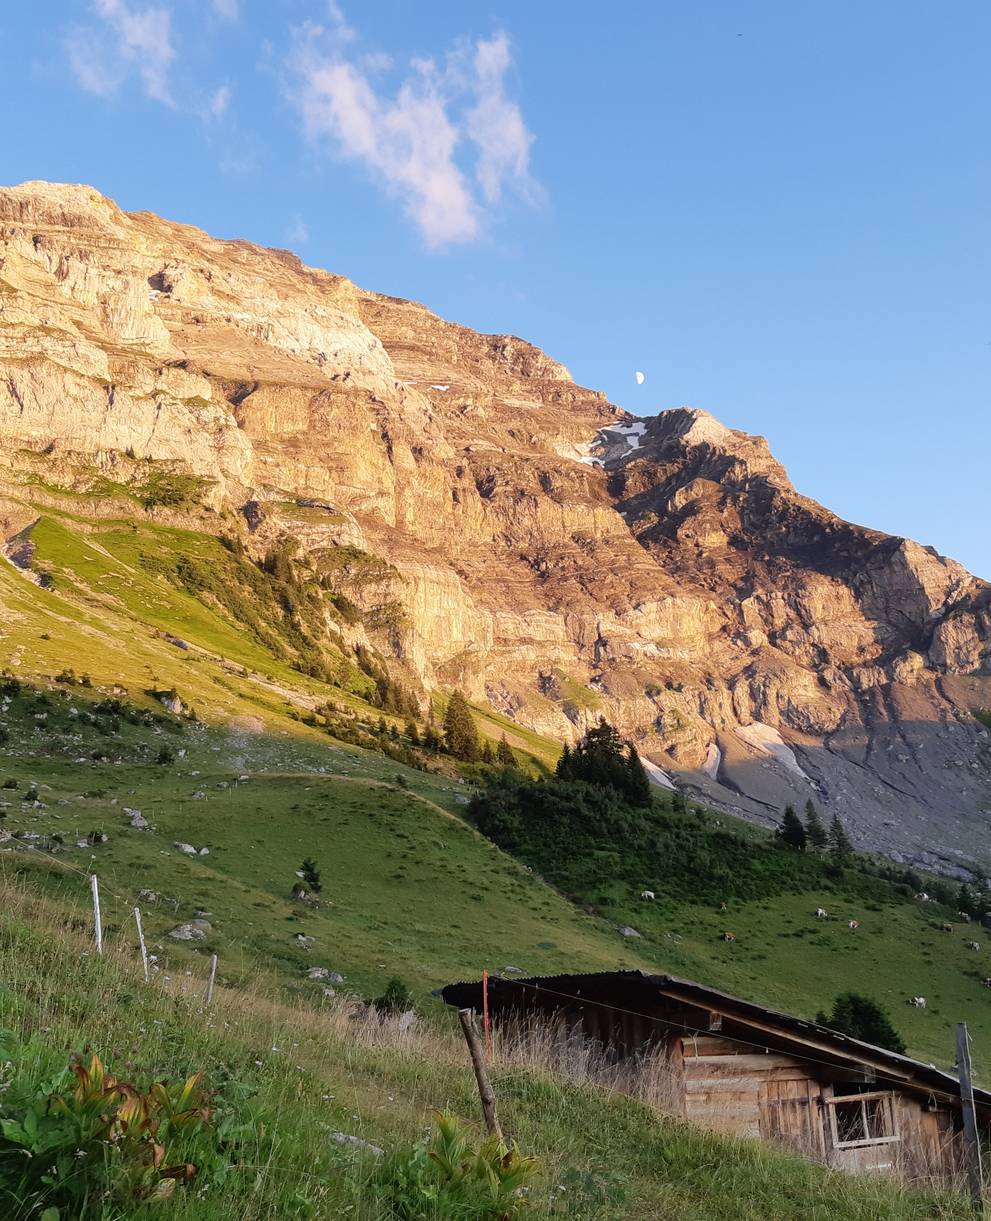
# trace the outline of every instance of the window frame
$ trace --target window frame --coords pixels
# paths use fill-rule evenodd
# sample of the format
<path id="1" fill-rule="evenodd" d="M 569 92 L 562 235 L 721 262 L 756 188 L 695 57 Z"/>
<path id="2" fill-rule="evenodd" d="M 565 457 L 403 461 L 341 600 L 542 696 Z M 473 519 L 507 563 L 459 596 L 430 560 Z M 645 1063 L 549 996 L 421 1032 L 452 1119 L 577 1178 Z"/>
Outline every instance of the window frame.
<path id="1" fill-rule="evenodd" d="M 834 1149 L 849 1149 L 894 1143 L 901 1139 L 897 1121 L 897 1111 L 894 1104 L 895 1091 L 870 1091 L 862 1093 L 836 1096 L 822 1100 L 829 1108 L 831 1136 Z M 883 1104 L 887 1117 L 887 1125 L 890 1131 L 890 1135 L 874 1136 L 845 1141 L 840 1140 L 836 1107 L 839 1104 L 852 1104 L 857 1103 L 861 1105 L 861 1116 L 864 1133 L 869 1132 L 866 1103 L 872 1101 L 877 1101 Z"/>

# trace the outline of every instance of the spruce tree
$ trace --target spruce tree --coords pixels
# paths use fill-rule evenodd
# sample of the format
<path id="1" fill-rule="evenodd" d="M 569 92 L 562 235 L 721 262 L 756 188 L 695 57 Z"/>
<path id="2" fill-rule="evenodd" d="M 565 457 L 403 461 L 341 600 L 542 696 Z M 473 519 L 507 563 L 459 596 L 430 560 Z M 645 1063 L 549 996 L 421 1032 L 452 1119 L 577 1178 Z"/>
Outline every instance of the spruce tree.
<path id="1" fill-rule="evenodd" d="M 777 831 L 778 838 L 789 847 L 797 851 L 804 851 L 807 841 L 807 835 L 805 827 L 793 808 L 789 803 L 785 808 L 780 826 Z"/>
<path id="2" fill-rule="evenodd" d="M 460 691 L 455 691 L 449 700 L 443 723 L 445 747 L 451 755 L 458 759 L 469 762 L 478 761 L 481 756 L 481 748 L 478 732 L 465 697 Z"/>
<path id="3" fill-rule="evenodd" d="M 574 778 L 572 747 L 565 741 L 555 769 L 556 776 L 561 779 L 569 780 Z"/>
<path id="4" fill-rule="evenodd" d="M 808 799 L 805 808 L 805 827 L 808 846 L 815 850 L 824 850 L 829 845 L 829 838 L 828 833 L 822 822 L 812 801 Z"/>
<path id="5" fill-rule="evenodd" d="M 627 761 L 628 781 L 627 798 L 633 806 L 644 807 L 651 805 L 651 785 L 645 769 L 639 755 L 631 743 L 627 745 Z"/>
<path id="6" fill-rule="evenodd" d="M 310 858 L 304 858 L 300 870 L 302 878 L 306 885 L 313 894 L 320 894 L 322 889 L 321 876 L 314 860 Z"/>
<path id="7" fill-rule="evenodd" d="M 853 845 L 838 816 L 834 814 L 829 828 L 829 847 L 831 855 L 839 862 L 843 862 L 849 859 L 853 854 Z"/>
<path id="8" fill-rule="evenodd" d="M 486 739 L 483 744 L 481 752 L 481 762 L 488 764 L 492 764 L 494 761 L 493 753 L 490 741 Z"/>
<path id="9" fill-rule="evenodd" d="M 496 748 L 496 760 L 502 767 L 509 768 L 513 770 L 517 770 L 517 762 L 512 750 L 509 745 L 505 735 L 503 734 Z"/>
<path id="10" fill-rule="evenodd" d="M 819 1023 L 847 1035 L 903 1055 L 906 1049 L 904 1041 L 895 1029 L 883 1008 L 871 999 L 853 992 L 846 992 L 835 997 L 831 1013 L 827 1014 L 821 1012 L 816 1016 Z"/>
<path id="11" fill-rule="evenodd" d="M 405 730 L 405 734 L 412 746 L 419 746 L 420 740 L 418 730 L 414 721 L 410 720 L 406 722 Z"/>

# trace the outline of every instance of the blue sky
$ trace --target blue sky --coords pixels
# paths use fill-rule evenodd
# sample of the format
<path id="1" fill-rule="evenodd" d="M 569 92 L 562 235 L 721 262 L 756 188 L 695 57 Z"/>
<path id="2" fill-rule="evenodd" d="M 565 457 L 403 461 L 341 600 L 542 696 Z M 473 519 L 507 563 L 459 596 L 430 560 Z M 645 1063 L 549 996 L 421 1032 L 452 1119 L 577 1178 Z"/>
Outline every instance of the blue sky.
<path id="1" fill-rule="evenodd" d="M 40 178 L 91 183 L 130 209 L 150 209 L 218 233 L 285 247 L 373 289 L 422 301 L 442 314 L 482 330 L 520 333 L 566 363 L 577 379 L 641 415 L 689 402 L 733 426 L 764 434 L 800 489 L 845 517 L 929 543 L 991 579 L 988 509 L 991 258 L 988 245 L 991 7 L 983 0 L 871 0 L 624 3 L 391 0 L 50 0 L 0 6 L 0 180 Z"/>

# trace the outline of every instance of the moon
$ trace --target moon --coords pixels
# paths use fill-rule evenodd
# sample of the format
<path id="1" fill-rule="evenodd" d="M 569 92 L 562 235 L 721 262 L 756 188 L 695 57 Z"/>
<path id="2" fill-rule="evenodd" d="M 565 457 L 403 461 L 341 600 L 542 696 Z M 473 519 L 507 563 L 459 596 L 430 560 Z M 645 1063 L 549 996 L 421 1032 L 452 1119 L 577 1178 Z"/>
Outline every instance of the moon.
<path id="1" fill-rule="evenodd" d="M 644 384 L 645 380 L 645 374 L 641 371 L 637 370 L 635 373 L 635 379 L 637 384 L 640 385 Z"/>

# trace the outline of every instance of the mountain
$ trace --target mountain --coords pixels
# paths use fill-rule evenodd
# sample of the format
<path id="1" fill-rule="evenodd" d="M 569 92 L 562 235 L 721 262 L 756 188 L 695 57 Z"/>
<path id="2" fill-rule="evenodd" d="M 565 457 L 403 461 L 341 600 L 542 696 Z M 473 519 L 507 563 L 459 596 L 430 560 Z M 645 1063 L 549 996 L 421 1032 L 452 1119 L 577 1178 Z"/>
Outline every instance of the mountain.
<path id="1" fill-rule="evenodd" d="M 677 783 L 738 814 L 773 822 L 785 803 L 813 799 L 825 814 L 839 813 L 858 845 L 947 870 L 991 853 L 991 741 L 983 715 L 991 706 L 991 587 L 928 548 L 847 523 L 797 492 L 763 440 L 726 428 L 705 412 L 684 408 L 639 420 L 574 382 L 564 367 L 515 336 L 485 336 L 441 319 L 419 304 L 373 293 L 279 251 L 216 238 L 146 213 L 126 213 L 91 188 L 34 182 L 0 191 L 0 510 L 7 556 L 30 578 L 46 582 L 37 544 L 49 510 L 77 523 L 133 518 L 225 537 L 258 558 L 290 543 L 333 600 L 319 626 L 317 646 L 331 662 L 363 649 L 420 698 L 457 687 L 519 725 L 562 740 L 604 715 L 635 741 L 659 783 Z"/>

